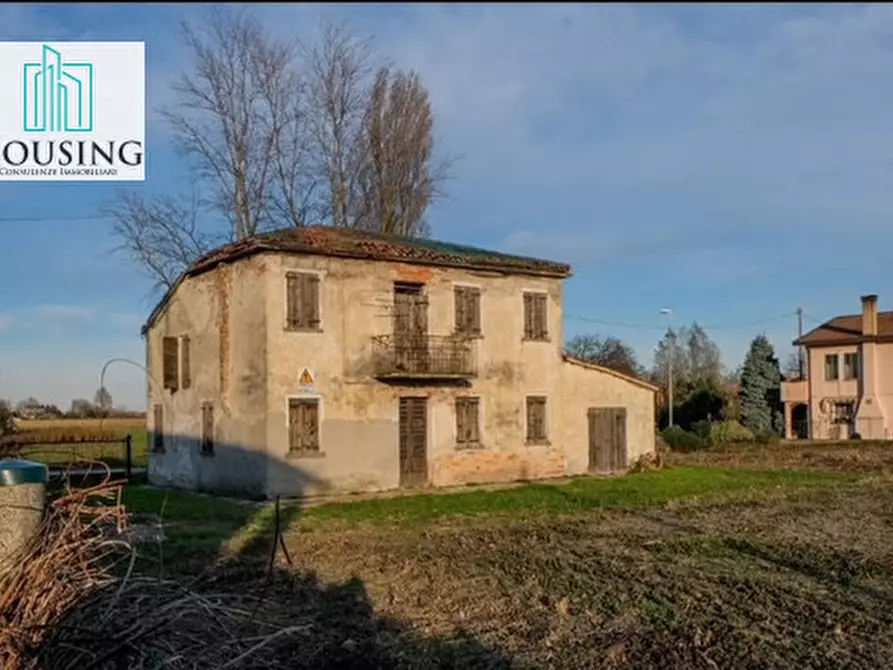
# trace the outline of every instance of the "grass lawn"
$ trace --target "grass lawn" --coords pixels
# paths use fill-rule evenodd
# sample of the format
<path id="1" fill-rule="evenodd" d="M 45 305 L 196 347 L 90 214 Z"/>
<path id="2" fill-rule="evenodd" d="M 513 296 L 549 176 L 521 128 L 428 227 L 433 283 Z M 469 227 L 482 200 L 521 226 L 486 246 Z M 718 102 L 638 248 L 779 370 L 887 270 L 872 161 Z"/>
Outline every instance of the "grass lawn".
<path id="1" fill-rule="evenodd" d="M 165 576 L 190 577 L 212 565 L 213 587 L 259 592 L 293 612 L 293 619 L 312 622 L 293 659 L 295 668 L 347 667 L 540 668 L 887 668 L 893 651 L 893 479 L 839 468 L 837 472 L 678 465 L 669 469 L 606 479 L 580 478 L 561 485 L 531 484 L 498 491 L 477 490 L 358 501 L 304 508 L 284 507 L 284 541 L 291 563 L 279 552 L 272 586 L 263 577 L 272 542 L 272 506 L 137 486 L 127 487 L 124 502 L 138 517 L 161 514 L 167 541 L 143 545 L 141 570 L 163 569 Z"/>

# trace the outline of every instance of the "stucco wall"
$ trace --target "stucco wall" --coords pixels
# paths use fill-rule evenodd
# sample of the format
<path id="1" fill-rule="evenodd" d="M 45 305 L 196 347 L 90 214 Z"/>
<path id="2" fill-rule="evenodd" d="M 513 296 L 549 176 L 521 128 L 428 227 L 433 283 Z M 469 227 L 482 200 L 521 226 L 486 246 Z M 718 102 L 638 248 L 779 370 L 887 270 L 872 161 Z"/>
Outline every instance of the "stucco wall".
<path id="1" fill-rule="evenodd" d="M 586 367 L 574 362 L 564 362 L 561 368 L 562 382 L 561 440 L 564 446 L 567 475 L 587 473 L 589 465 L 589 437 L 588 408 L 608 408 L 625 407 L 627 411 L 627 423 L 626 428 L 628 461 L 631 466 L 640 456 L 655 451 L 655 409 L 654 390 L 599 370 Z"/>
<path id="2" fill-rule="evenodd" d="M 255 496 L 265 494 L 268 459 L 265 449 L 266 375 L 265 327 L 266 321 L 263 300 L 263 258 L 256 257 L 234 265 L 226 265 L 206 274 L 184 280 L 147 336 L 147 358 L 154 380 L 149 395 L 149 422 L 153 421 L 153 407 L 159 401 L 164 405 L 166 440 L 165 453 L 153 453 L 150 433 L 149 479 L 154 484 Z M 191 387 L 173 392 L 162 389 L 162 337 L 189 335 Z M 214 407 L 214 455 L 202 455 L 200 447 L 203 402 L 212 402 Z"/>
<path id="3" fill-rule="evenodd" d="M 549 412 L 556 412 L 560 374 L 559 343 L 563 340 L 561 317 L 561 283 L 559 279 L 497 275 L 390 263 L 307 256 L 269 255 L 267 306 L 270 322 L 268 344 L 271 360 L 267 401 L 269 406 L 267 436 L 272 461 L 284 460 L 293 466 L 270 478 L 270 493 L 285 493 L 299 487 L 302 491 L 389 489 L 399 486 L 398 397 L 408 395 L 428 397 L 429 476 L 431 485 L 446 485 L 469 481 L 494 481 L 560 474 L 564 465 L 559 443 L 550 448 L 525 446 L 525 394 L 547 394 Z M 393 282 L 414 281 L 427 284 L 429 332 L 433 335 L 450 335 L 454 325 L 454 286 L 459 283 L 481 287 L 481 338 L 475 342 L 479 375 L 468 388 L 396 387 L 371 379 L 371 336 L 392 333 Z M 315 376 L 315 393 L 321 401 L 321 449 L 325 455 L 288 459 L 286 398 L 303 393 L 297 380 L 306 366 Z M 318 272 L 321 277 L 321 333 L 292 332 L 285 330 L 285 272 L 296 269 Z M 456 450 L 454 402 L 457 395 L 473 395 L 481 397 L 481 434 L 485 449 L 467 452 Z M 550 296 L 548 312 L 550 338 L 549 342 L 523 342 L 523 290 L 542 290 Z"/>

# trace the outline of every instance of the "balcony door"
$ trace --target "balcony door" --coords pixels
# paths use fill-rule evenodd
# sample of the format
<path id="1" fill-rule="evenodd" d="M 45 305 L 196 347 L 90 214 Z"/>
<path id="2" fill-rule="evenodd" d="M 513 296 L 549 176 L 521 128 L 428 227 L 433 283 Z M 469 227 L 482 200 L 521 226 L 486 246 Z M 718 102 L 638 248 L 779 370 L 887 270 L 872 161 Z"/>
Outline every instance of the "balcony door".
<path id="1" fill-rule="evenodd" d="M 394 292 L 394 337 L 395 359 L 397 370 L 410 373 L 424 373 L 428 367 L 428 305 L 423 284 L 409 283 L 395 283 Z"/>

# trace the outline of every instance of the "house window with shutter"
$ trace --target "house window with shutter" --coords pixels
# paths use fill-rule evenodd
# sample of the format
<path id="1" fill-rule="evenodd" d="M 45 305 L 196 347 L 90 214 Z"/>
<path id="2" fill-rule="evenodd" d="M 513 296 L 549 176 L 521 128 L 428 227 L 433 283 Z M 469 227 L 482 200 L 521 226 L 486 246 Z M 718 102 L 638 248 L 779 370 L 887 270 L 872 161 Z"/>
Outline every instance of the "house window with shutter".
<path id="1" fill-rule="evenodd" d="M 526 400 L 526 417 L 527 421 L 526 436 L 526 440 L 528 444 L 543 444 L 547 442 L 546 399 L 544 396 L 529 396 Z"/>
<path id="2" fill-rule="evenodd" d="M 160 404 L 155 404 L 153 410 L 153 451 L 158 452 L 164 452 L 164 437 L 163 414 L 163 406 Z"/>
<path id="3" fill-rule="evenodd" d="M 204 455 L 213 455 L 214 451 L 214 416 L 213 403 L 207 402 L 202 404 L 202 422 L 201 445 L 201 453 Z"/>
<path id="4" fill-rule="evenodd" d="M 190 337 L 183 335 L 180 340 L 180 385 L 182 389 L 189 389 L 191 385 L 190 352 Z"/>
<path id="5" fill-rule="evenodd" d="M 829 354 L 825 356 L 825 379 L 829 381 L 839 380 L 839 358 L 837 354 Z"/>
<path id="6" fill-rule="evenodd" d="M 320 452 L 319 429 L 319 400 L 315 398 L 289 398 L 288 405 L 289 452 L 296 455 L 307 454 L 316 454 Z"/>
<path id="7" fill-rule="evenodd" d="M 544 293 L 524 292 L 524 339 L 544 341 L 548 339 L 547 299 L 548 295 Z"/>
<path id="8" fill-rule="evenodd" d="M 455 404 L 456 414 L 457 448 L 475 448 L 481 446 L 480 431 L 480 416 L 479 411 L 480 399 L 476 397 L 458 397 Z"/>
<path id="9" fill-rule="evenodd" d="M 455 334 L 473 337 L 481 335 L 480 300 L 480 289 L 476 287 L 457 286 L 454 290 L 455 302 Z"/>
<path id="10" fill-rule="evenodd" d="M 163 373 L 163 387 L 172 391 L 176 391 L 179 386 L 178 380 L 179 374 L 179 345 L 178 338 L 174 337 L 163 337 L 162 343 Z"/>
<path id="11" fill-rule="evenodd" d="M 844 380 L 855 380 L 859 378 L 859 358 L 857 353 L 846 353 L 844 356 Z"/>
<path id="12" fill-rule="evenodd" d="M 289 273 L 286 278 L 287 308 L 286 327 L 290 330 L 319 330 L 321 325 L 320 314 L 319 276 L 311 273 Z"/>

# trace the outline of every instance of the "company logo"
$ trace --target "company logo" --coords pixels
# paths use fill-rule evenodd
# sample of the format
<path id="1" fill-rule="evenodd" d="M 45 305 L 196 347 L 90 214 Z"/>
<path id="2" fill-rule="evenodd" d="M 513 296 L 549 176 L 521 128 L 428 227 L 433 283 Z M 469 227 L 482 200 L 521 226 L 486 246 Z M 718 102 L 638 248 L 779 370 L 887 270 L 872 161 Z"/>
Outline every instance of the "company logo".
<path id="1" fill-rule="evenodd" d="M 24 131 L 31 132 L 62 131 L 67 132 L 90 132 L 93 128 L 93 65 L 89 63 L 76 63 L 64 62 L 60 52 L 43 44 L 41 62 L 24 63 L 23 99 L 24 115 Z"/>
<path id="2" fill-rule="evenodd" d="M 0 181 L 141 181 L 145 179 L 145 45 L 141 42 L 0 42 L 0 90 L 6 96 L 0 106 Z"/>

